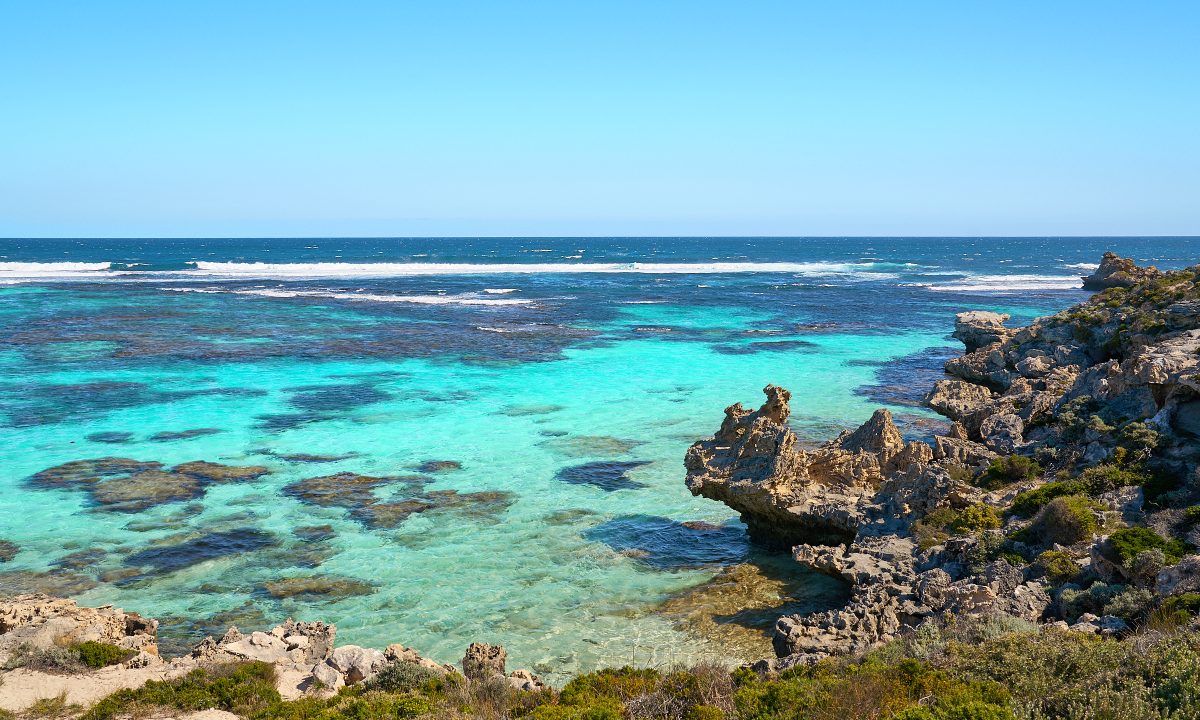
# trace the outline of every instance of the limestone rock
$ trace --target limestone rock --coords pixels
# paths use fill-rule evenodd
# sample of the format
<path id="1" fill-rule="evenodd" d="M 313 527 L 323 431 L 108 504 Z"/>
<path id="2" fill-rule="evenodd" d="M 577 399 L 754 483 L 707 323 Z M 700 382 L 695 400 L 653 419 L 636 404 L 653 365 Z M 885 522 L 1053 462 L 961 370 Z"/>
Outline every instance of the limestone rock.
<path id="1" fill-rule="evenodd" d="M 990 389 L 982 385 L 961 380 L 938 380 L 924 401 L 937 412 L 953 420 L 960 420 L 982 407 L 986 406 L 991 402 L 993 394 Z"/>
<path id="2" fill-rule="evenodd" d="M 18 646 L 24 644 L 39 648 L 46 648 L 90 641 L 98 641 L 157 656 L 157 621 L 109 606 L 97 608 L 81 607 L 71 600 L 40 595 L 20 595 L 0 600 L 0 656 L 6 656 Z"/>
<path id="3" fill-rule="evenodd" d="M 1161 595 L 1166 596 L 1192 592 L 1200 592 L 1200 555 L 1189 555 L 1177 564 L 1164 568 L 1158 573 L 1155 583 L 1155 590 Z"/>
<path id="4" fill-rule="evenodd" d="M 388 664 L 383 652 L 378 650 L 351 645 L 335 648 L 327 661 L 329 666 L 341 673 L 347 685 L 353 685 L 371 678 Z"/>
<path id="5" fill-rule="evenodd" d="M 1139 267 L 1132 259 L 1122 258 L 1111 252 L 1105 252 L 1099 267 L 1090 275 L 1083 277 L 1083 288 L 1090 290 L 1102 290 L 1115 287 L 1131 287 L 1143 281 L 1157 277 L 1161 274 L 1156 267 Z"/>
<path id="6" fill-rule="evenodd" d="M 956 316 L 953 337 L 963 342 L 968 352 L 973 352 L 977 350 L 1007 340 L 1017 331 L 1004 326 L 1004 322 L 1010 319 L 1010 315 L 984 311 L 971 311 L 960 313 Z"/>
<path id="7" fill-rule="evenodd" d="M 980 425 L 980 433 L 986 446 L 997 453 L 1006 454 L 1011 454 L 1024 443 L 1024 423 L 1018 415 L 1012 414 L 991 415 Z"/>
<path id="8" fill-rule="evenodd" d="M 485 680 L 496 675 L 504 676 L 507 656 L 506 650 L 501 646 L 495 646 L 482 643 L 473 643 L 468 647 L 462 662 L 463 671 L 467 678 L 474 680 Z"/>

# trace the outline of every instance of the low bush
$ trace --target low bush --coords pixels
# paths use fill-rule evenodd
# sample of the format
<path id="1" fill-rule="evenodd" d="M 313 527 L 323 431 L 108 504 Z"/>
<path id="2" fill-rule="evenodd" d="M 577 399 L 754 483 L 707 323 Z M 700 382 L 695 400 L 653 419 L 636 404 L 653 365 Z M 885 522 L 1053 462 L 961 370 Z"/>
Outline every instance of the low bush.
<path id="1" fill-rule="evenodd" d="M 1185 509 L 1183 513 L 1183 524 L 1188 527 L 1193 527 L 1200 524 L 1200 505 L 1194 505 Z"/>
<path id="2" fill-rule="evenodd" d="M 1095 532 L 1098 524 L 1093 510 L 1093 503 L 1085 496 L 1076 495 L 1056 498 L 1044 506 L 1035 517 L 1025 534 L 1029 539 L 1042 544 L 1052 544 L 1071 545 L 1091 538 Z"/>
<path id="3" fill-rule="evenodd" d="M 992 461 L 980 479 L 979 486 L 989 489 L 997 489 L 1016 482 L 1033 479 L 1040 476 L 1043 471 L 1040 465 L 1035 461 L 1027 457 L 1019 455 L 1010 455 Z"/>
<path id="4" fill-rule="evenodd" d="M 1120 528 L 1108 537 L 1108 545 L 1119 560 L 1127 567 L 1140 553 L 1150 550 L 1161 550 L 1168 564 L 1176 563 L 1193 548 L 1189 543 L 1176 539 L 1167 540 L 1150 528 L 1142 527 Z"/>
<path id="5" fill-rule="evenodd" d="M 1068 553 L 1053 550 L 1041 553 L 1034 562 L 1034 567 L 1053 585 L 1059 585 L 1072 579 L 1079 573 L 1080 567 Z"/>
<path id="6" fill-rule="evenodd" d="M 262 662 L 251 662 L 214 669 L 197 669 L 180 678 L 166 681 L 151 681 L 139 688 L 119 691 L 99 702 L 83 715 L 82 720 L 108 720 L 158 708 L 190 711 L 221 709 L 245 717 L 254 716 L 280 703 L 282 699 L 275 687 L 275 671 L 273 666 Z"/>
<path id="7" fill-rule="evenodd" d="M 441 674 L 433 670 L 414 663 L 406 662 L 395 662 L 382 669 L 368 684 L 368 688 L 391 692 L 410 692 L 421 688 L 438 689 L 441 683 Z"/>
<path id="8" fill-rule="evenodd" d="M 137 655 L 135 651 L 110 644 L 92 641 L 88 641 L 72 647 L 74 651 L 78 656 L 80 661 L 89 668 L 100 668 L 125 662 Z"/>
<path id="9" fill-rule="evenodd" d="M 1064 481 L 1054 481 L 1037 488 L 1019 493 L 1014 498 L 1008 511 L 1020 517 L 1032 517 L 1043 507 L 1055 498 L 1086 493 L 1087 487 L 1083 482 L 1076 480 L 1068 480 Z"/>
<path id="10" fill-rule="evenodd" d="M 995 509 L 987 505 L 979 503 L 964 508 L 953 521 L 949 523 L 948 528 L 952 531 L 960 533 L 972 533 L 987 529 L 1000 528 L 1001 520 Z"/>

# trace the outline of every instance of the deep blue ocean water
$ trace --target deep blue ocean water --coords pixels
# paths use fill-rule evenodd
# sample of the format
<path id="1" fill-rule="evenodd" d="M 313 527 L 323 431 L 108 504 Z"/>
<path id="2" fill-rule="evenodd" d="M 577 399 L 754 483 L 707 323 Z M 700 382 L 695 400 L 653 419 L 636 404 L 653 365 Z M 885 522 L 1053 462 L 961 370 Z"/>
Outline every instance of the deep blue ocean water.
<path id="1" fill-rule="evenodd" d="M 538 238 L 464 239 L 0 240 L 0 536 L 21 548 L 0 570 L 0 593 L 47 587 L 92 604 L 111 602 L 168 620 L 163 635 L 182 641 L 231 621 L 250 629 L 292 616 L 336 622 L 342 641 L 378 646 L 400 641 L 442 661 L 456 661 L 471 640 L 503 643 L 516 664 L 555 676 L 601 665 L 669 662 L 707 657 L 742 661 L 755 648 L 721 642 L 662 609 L 662 602 L 703 585 L 726 567 L 759 559 L 728 508 L 687 494 L 681 459 L 691 442 L 714 431 L 732 401 L 757 404 L 767 382 L 792 389 L 795 430 L 807 440 L 822 441 L 889 405 L 912 437 L 926 437 L 940 426 L 919 400 L 957 345 L 948 338 L 956 311 L 1003 310 L 1019 324 L 1086 298 L 1078 283 L 1108 249 L 1166 268 L 1200 262 L 1198 238 Z M 129 475 L 149 467 L 96 461 L 74 473 L 34 476 L 61 463 L 114 457 L 171 467 L 195 460 L 266 468 L 260 476 L 205 480 Z M 812 609 L 836 601 L 839 590 L 827 580 L 796 573 L 779 602 Z"/>

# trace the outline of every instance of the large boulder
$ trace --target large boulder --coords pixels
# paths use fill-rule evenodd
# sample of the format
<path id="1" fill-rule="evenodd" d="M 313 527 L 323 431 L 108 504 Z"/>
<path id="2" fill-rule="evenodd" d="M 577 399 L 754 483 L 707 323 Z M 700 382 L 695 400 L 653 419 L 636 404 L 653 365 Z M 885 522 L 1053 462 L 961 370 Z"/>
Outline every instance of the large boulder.
<path id="1" fill-rule="evenodd" d="M 973 352 L 977 350 L 1009 339 L 1016 331 L 1004 326 L 1005 322 L 1010 319 L 1010 315 L 984 311 L 968 311 L 956 315 L 953 337 L 963 342 L 968 352 Z"/>
<path id="2" fill-rule="evenodd" d="M 1082 278 L 1084 289 L 1093 290 L 1102 290 L 1115 287 L 1131 287 L 1146 280 L 1156 278 L 1162 273 L 1154 266 L 1140 267 L 1130 258 L 1122 258 L 1111 252 L 1105 252 L 1098 268 L 1091 274 Z"/>

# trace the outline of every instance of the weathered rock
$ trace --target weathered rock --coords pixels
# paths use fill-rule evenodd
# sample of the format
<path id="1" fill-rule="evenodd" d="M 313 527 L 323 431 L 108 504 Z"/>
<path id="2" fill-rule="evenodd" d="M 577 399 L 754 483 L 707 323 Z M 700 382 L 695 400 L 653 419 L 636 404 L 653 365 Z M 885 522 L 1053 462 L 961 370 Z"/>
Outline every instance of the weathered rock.
<path id="1" fill-rule="evenodd" d="M 530 692 L 538 692 L 547 690 L 549 686 L 544 683 L 540 678 L 527 670 L 522 669 L 511 672 L 506 678 L 510 686 L 516 690 Z"/>
<path id="2" fill-rule="evenodd" d="M 351 645 L 335 648 L 328 660 L 329 665 L 343 675 L 346 685 L 353 685 L 371 678 L 386 666 L 388 662 L 383 653 L 378 650 Z"/>
<path id="3" fill-rule="evenodd" d="M 46 648 L 90 641 L 103 642 L 136 651 L 157 654 L 157 621 L 109 606 L 94 608 L 81 607 L 71 600 L 40 595 L 22 595 L 0 600 L 0 656 L 5 656 L 21 644 L 42 648 Z"/>
<path id="4" fill-rule="evenodd" d="M 1006 454 L 1011 454 L 1024 443 L 1024 423 L 1018 415 L 1012 414 L 991 415 L 980 425 L 980 433 L 986 446 L 997 453 Z"/>
<path id="5" fill-rule="evenodd" d="M 1080 632 L 1105 636 L 1119 635 L 1129 631 L 1129 627 L 1121 618 L 1110 615 L 1099 617 L 1090 613 L 1084 613 L 1075 624 L 1070 626 L 1070 630 Z"/>
<path id="6" fill-rule="evenodd" d="M 482 643 L 473 643 L 468 647 L 462 662 L 463 671 L 467 678 L 474 680 L 484 680 L 497 675 L 504 676 L 507 653 L 502 646 L 495 646 Z"/>
<path id="7" fill-rule="evenodd" d="M 459 671 L 452 665 L 444 665 L 423 657 L 416 651 L 401 644 L 391 644 L 384 651 L 385 658 L 390 662 L 415 664 L 443 675 L 449 673 L 455 673 Z"/>
<path id="8" fill-rule="evenodd" d="M 1090 275 L 1083 277 L 1083 288 L 1090 290 L 1101 290 L 1117 287 L 1128 288 L 1146 280 L 1156 278 L 1161 274 L 1156 267 L 1139 267 L 1132 259 L 1122 258 L 1111 252 L 1105 252 L 1099 267 Z"/>
<path id="9" fill-rule="evenodd" d="M 954 420 L 961 420 L 982 407 L 989 405 L 993 397 L 992 391 L 984 386 L 962 380 L 938 380 L 925 399 L 926 403 L 937 412 Z"/>
<path id="10" fill-rule="evenodd" d="M 1158 573 L 1155 583 L 1156 592 L 1163 596 L 1167 596 L 1191 592 L 1200 592 L 1200 555 L 1189 555 L 1177 564 L 1164 568 Z"/>
<path id="11" fill-rule="evenodd" d="M 984 311 L 970 311 L 957 314 L 955 321 L 955 329 L 952 336 L 963 342 L 968 352 L 973 352 L 977 350 L 1007 340 L 1017 331 L 1004 326 L 1004 322 L 1010 319 L 1010 315 Z"/>

